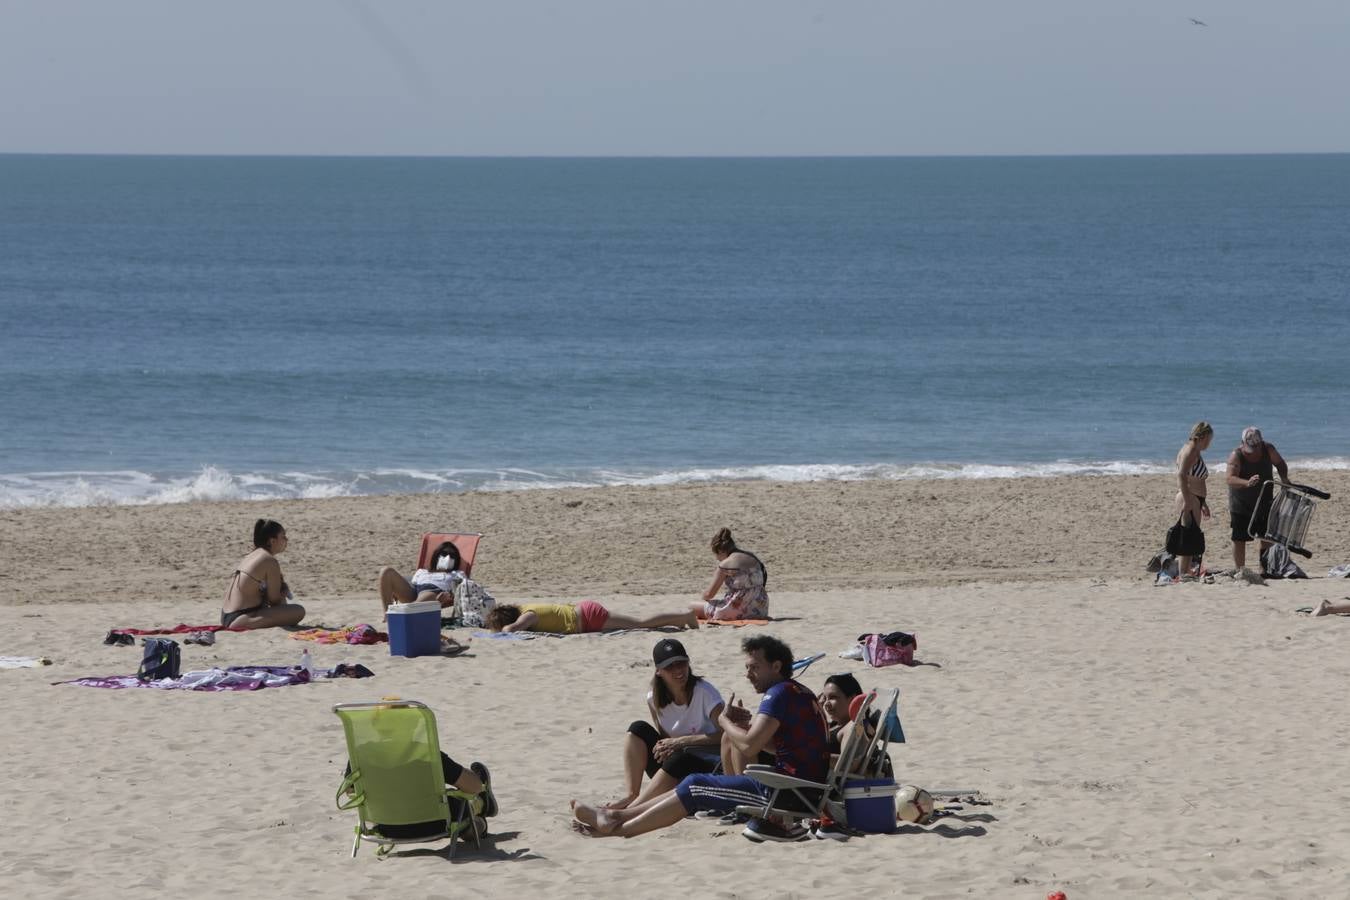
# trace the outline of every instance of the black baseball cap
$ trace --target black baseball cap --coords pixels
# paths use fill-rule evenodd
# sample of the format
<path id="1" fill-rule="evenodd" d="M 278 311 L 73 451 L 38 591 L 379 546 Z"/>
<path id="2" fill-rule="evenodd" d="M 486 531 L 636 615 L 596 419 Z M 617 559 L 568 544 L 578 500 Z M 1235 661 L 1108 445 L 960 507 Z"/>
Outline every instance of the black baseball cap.
<path id="1" fill-rule="evenodd" d="M 656 669 L 662 669 L 678 662 L 688 662 L 687 652 L 680 641 L 673 639 L 665 639 L 656 644 L 653 651 L 653 659 Z"/>

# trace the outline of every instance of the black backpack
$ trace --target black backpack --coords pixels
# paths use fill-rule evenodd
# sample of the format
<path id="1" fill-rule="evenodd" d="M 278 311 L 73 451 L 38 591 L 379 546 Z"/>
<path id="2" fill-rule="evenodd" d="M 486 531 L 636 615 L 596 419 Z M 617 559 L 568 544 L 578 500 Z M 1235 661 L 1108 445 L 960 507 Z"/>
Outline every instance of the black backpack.
<path id="1" fill-rule="evenodd" d="M 178 678 L 180 674 L 180 648 L 178 643 L 170 639 L 162 638 L 146 638 L 143 643 L 143 658 L 136 677 L 141 681 L 149 681 Z"/>

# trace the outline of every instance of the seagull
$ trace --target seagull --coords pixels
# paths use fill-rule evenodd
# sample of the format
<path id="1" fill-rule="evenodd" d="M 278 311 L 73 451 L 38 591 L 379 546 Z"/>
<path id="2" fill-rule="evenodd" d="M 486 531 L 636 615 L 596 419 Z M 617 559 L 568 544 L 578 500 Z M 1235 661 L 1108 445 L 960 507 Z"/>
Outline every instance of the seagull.
<path id="1" fill-rule="evenodd" d="M 1207 27 L 1207 23 L 1195 18 L 1189 18 L 1189 20 L 1193 25 Z"/>

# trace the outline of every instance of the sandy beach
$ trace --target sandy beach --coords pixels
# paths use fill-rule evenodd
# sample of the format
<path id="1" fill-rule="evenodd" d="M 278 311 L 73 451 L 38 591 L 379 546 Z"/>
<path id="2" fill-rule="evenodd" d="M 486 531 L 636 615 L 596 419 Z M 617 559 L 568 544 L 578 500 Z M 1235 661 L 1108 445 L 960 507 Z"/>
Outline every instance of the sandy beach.
<path id="1" fill-rule="evenodd" d="M 1332 492 L 1312 522 L 1307 581 L 1154 586 L 1143 565 L 1162 543 L 1175 482 L 1166 476 L 686 486 L 0 511 L 0 655 L 48 655 L 53 666 L 0 671 L 11 713 L 0 744 L 10 764 L 0 776 L 12 846 L 0 859 L 0 882 L 13 897 L 145 896 L 149 891 L 199 897 L 451 896 L 468 889 L 490 896 L 842 897 L 865 893 L 927 897 L 1208 897 L 1341 896 L 1350 870 L 1349 792 L 1336 766 L 1350 739 L 1350 713 L 1341 697 L 1350 621 L 1297 615 L 1295 609 L 1350 595 L 1350 581 L 1324 577 L 1329 566 L 1350 561 L 1350 472 L 1298 472 L 1293 475 Z M 476 638 L 459 658 L 390 658 L 387 648 L 306 645 L 279 631 L 221 635 L 214 647 L 184 646 L 182 667 L 292 663 L 310 646 L 317 666 L 363 662 L 377 677 L 240 693 L 95 690 L 52 681 L 135 672 L 140 648 L 103 646 L 108 629 L 216 622 L 228 576 L 261 514 L 283 521 L 292 540 L 280 563 L 314 627 L 378 620 L 374 578 L 381 564 L 410 569 L 423 530 L 484 531 L 474 575 L 500 600 L 595 598 L 620 611 L 656 612 L 695 600 L 713 574 L 707 539 L 723 524 L 768 564 L 775 623 L 765 628 L 802 654 L 829 653 L 802 680 L 815 689 L 830 672 L 855 671 L 866 687 L 899 688 L 908 743 L 892 749 L 899 780 L 927 787 L 979 790 L 987 801 L 926 826 L 836 844 L 752 845 L 735 830 L 695 820 L 633 841 L 587 839 L 569 831 L 568 799 L 613 797 L 620 785 L 620 738 L 629 721 L 642 718 L 654 633 L 505 642 Z M 348 860 L 354 815 L 333 808 L 346 752 L 332 704 L 387 695 L 422 700 L 437 712 L 443 747 L 462 762 L 480 758 L 491 767 L 501 808 L 489 848 L 448 861 L 434 843 L 378 863 L 371 847 Z M 682 636 L 698 673 L 750 702 L 738 645 L 749 629 L 707 628 Z M 924 666 L 873 670 L 835 656 L 864 631 L 914 630 Z M 1230 567 L 1225 496 L 1212 477 L 1209 566 Z"/>

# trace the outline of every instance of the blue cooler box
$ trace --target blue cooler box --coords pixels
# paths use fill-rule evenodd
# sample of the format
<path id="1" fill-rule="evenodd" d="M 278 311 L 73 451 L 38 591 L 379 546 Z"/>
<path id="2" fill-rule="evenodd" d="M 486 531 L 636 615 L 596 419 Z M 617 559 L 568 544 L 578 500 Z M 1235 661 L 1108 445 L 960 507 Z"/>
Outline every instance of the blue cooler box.
<path id="1" fill-rule="evenodd" d="M 404 604 L 391 604 L 387 612 L 387 619 L 391 656 L 413 657 L 440 654 L 441 644 L 441 606 L 435 599 Z"/>
<path id="2" fill-rule="evenodd" d="M 843 789 L 848 826 L 864 833 L 892 833 L 896 827 L 896 812 L 895 797 L 899 788 L 893 779 L 869 780 L 849 780 Z"/>

